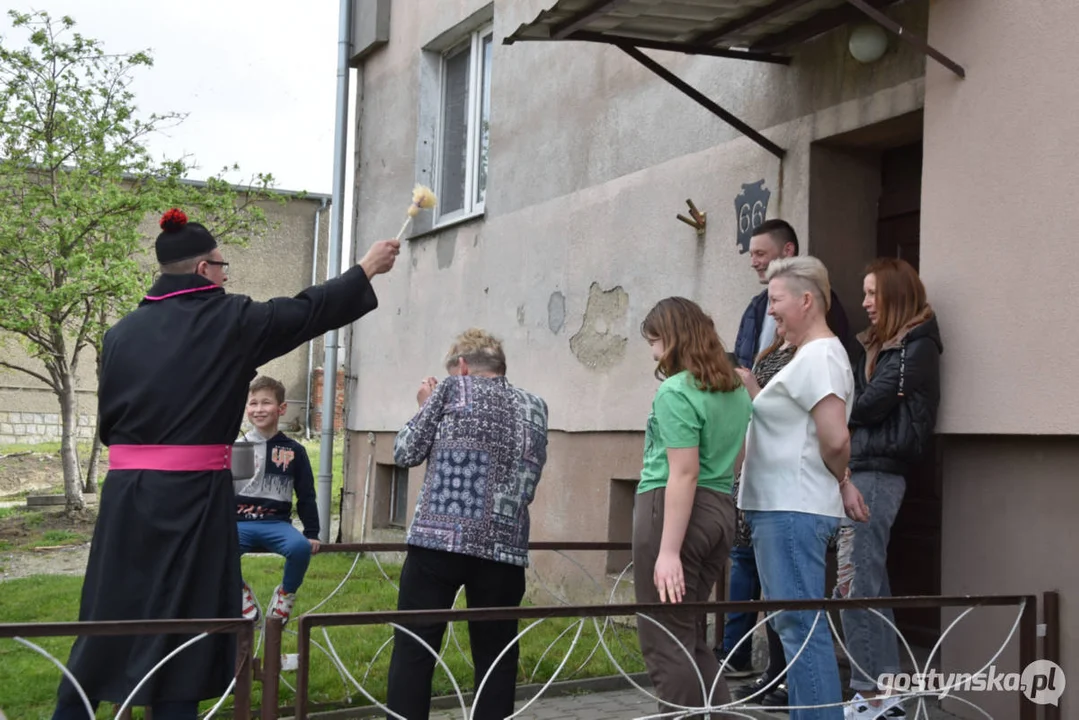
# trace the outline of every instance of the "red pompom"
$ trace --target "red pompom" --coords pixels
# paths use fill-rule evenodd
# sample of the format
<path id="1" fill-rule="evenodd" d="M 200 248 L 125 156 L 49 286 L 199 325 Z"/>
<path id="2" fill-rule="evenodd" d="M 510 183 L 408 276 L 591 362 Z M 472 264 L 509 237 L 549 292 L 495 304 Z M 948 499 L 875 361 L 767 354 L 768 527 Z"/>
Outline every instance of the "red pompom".
<path id="1" fill-rule="evenodd" d="M 188 219 L 185 213 L 179 209 L 173 208 L 164 213 L 160 221 L 160 226 L 164 231 L 173 232 L 181 229 L 187 224 Z"/>

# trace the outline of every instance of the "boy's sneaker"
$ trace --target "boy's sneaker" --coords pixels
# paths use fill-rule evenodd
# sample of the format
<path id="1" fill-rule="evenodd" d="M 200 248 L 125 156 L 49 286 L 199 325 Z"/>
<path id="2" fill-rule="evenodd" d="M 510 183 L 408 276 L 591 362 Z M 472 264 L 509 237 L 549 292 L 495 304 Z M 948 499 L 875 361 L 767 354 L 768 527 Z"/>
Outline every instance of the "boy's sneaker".
<path id="1" fill-rule="evenodd" d="M 242 617 L 247 620 L 258 620 L 259 616 L 259 609 L 252 591 L 248 585 L 244 583 L 242 589 Z"/>
<path id="2" fill-rule="evenodd" d="M 287 623 L 291 614 L 296 598 L 296 593 L 285 593 L 280 585 L 275 588 L 268 612 L 268 617 L 280 619 L 283 624 Z"/>
<path id="3" fill-rule="evenodd" d="M 881 702 L 880 706 L 873 706 L 860 693 L 856 693 L 850 704 L 844 707 L 844 720 L 890 720 L 896 718 L 907 718 L 906 714 L 902 707 L 900 698 L 891 697 L 880 697 Z"/>

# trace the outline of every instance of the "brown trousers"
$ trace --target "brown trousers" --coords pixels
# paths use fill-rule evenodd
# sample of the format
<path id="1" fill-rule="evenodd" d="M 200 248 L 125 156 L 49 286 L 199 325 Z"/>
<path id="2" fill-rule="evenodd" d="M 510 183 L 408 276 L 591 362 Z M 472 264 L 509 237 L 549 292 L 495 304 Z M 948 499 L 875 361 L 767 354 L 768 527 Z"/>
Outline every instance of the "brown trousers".
<path id="1" fill-rule="evenodd" d="M 730 702 L 730 694 L 725 678 L 716 680 L 720 667 L 710 645 L 706 641 L 706 615 L 692 616 L 684 613 L 679 615 L 658 615 L 654 618 L 662 627 L 642 617 L 637 618 L 638 636 L 645 663 L 656 694 L 663 701 L 680 706 L 701 707 L 705 706 L 700 677 L 707 692 L 715 682 L 710 704 L 719 705 Z M 681 558 L 686 589 L 684 602 L 708 601 L 718 579 L 725 568 L 735 530 L 736 508 L 731 495 L 698 488 L 681 550 Z M 661 488 L 637 495 L 634 509 L 633 548 L 634 581 L 637 603 L 659 602 L 659 594 L 654 585 L 653 575 L 662 537 L 666 489 Z M 660 712 L 672 712 L 676 709 L 660 703 Z M 712 713 L 711 718 L 733 717 L 725 713 Z M 685 717 L 706 717 L 702 714 L 690 714 Z"/>

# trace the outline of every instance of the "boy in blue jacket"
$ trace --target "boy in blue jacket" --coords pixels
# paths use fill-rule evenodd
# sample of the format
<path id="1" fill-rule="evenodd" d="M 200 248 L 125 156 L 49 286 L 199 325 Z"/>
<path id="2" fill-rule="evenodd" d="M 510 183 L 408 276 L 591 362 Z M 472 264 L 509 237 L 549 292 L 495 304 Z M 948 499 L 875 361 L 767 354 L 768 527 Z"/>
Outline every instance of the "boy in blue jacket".
<path id="1" fill-rule="evenodd" d="M 278 424 L 286 409 L 284 384 L 275 379 L 260 375 L 250 386 L 246 413 L 253 428 L 243 437 L 254 444 L 255 473 L 252 479 L 234 482 L 237 508 L 237 523 L 241 553 L 261 551 L 284 555 L 285 563 L 282 583 L 275 588 L 267 614 L 287 623 L 312 555 L 319 550 L 319 523 L 313 474 L 304 446 L 279 431 Z M 250 587 L 243 582 L 243 617 L 250 619 L 258 618 L 258 608 Z M 292 525 L 291 517 L 293 493 L 296 497 L 297 512 L 303 525 L 302 533 Z"/>

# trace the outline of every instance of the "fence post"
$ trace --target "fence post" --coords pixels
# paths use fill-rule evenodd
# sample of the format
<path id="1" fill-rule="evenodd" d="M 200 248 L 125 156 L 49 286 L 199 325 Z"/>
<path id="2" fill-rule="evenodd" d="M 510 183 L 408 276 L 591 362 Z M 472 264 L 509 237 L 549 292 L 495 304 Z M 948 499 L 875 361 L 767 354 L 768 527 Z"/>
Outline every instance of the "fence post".
<path id="1" fill-rule="evenodd" d="M 1043 593 L 1043 609 L 1042 618 L 1046 631 L 1043 643 L 1043 658 L 1060 665 L 1059 591 L 1048 591 Z M 1061 713 L 1059 704 L 1050 704 L 1045 706 L 1045 720 L 1059 720 Z"/>
<path id="2" fill-rule="evenodd" d="M 307 720 L 307 702 L 309 678 L 310 646 L 310 627 L 307 623 L 305 617 L 301 616 L 298 620 L 297 635 L 297 647 L 298 657 L 297 678 L 294 715 L 296 720 Z"/>
<path id="3" fill-rule="evenodd" d="M 1020 671 L 1036 659 L 1037 649 L 1037 618 L 1038 600 L 1036 596 L 1026 596 L 1020 620 L 1019 658 Z M 1038 706 L 1021 693 L 1019 698 L 1020 708 L 1020 720 L 1037 720 Z"/>
<path id="4" fill-rule="evenodd" d="M 250 720 L 253 678 L 252 659 L 254 648 L 254 621 L 249 621 L 244 628 L 238 634 L 237 642 L 236 675 L 233 716 L 234 720 Z"/>
<path id="5" fill-rule="evenodd" d="M 277 617 L 267 617 L 264 633 L 265 647 L 263 659 L 262 682 L 261 711 L 260 716 L 261 720 L 276 720 L 278 716 L 280 672 L 281 666 L 281 652 L 283 628 L 282 620 Z"/>

